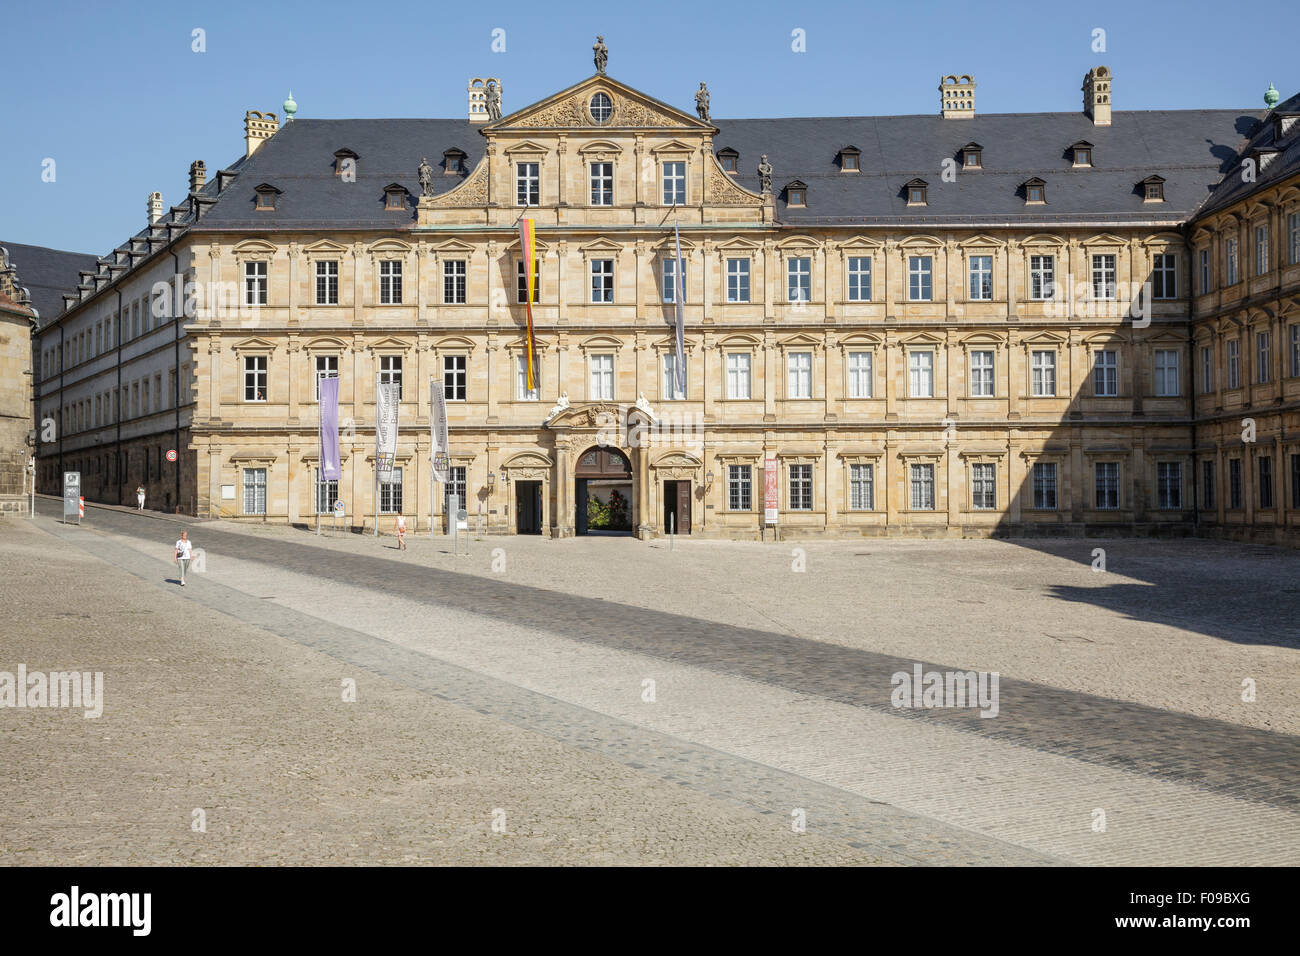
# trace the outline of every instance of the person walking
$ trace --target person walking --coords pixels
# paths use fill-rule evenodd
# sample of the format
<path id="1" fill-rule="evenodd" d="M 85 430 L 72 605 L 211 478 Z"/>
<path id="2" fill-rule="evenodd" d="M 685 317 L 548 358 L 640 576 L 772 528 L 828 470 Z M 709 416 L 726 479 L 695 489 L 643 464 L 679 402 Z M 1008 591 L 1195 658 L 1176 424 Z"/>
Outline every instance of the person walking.
<path id="1" fill-rule="evenodd" d="M 136 490 L 136 495 L 138 503 L 138 510 L 143 511 L 145 502 L 146 492 L 144 487 L 141 483 Z"/>
<path id="2" fill-rule="evenodd" d="M 186 575 L 192 556 L 192 544 L 188 538 L 187 531 L 182 531 L 180 538 L 175 545 L 174 561 L 180 570 L 180 586 L 186 586 Z"/>
<path id="3" fill-rule="evenodd" d="M 404 515 L 399 514 L 396 520 L 396 530 L 398 541 L 398 546 L 399 550 L 406 550 L 405 540 L 406 528 L 406 520 Z"/>

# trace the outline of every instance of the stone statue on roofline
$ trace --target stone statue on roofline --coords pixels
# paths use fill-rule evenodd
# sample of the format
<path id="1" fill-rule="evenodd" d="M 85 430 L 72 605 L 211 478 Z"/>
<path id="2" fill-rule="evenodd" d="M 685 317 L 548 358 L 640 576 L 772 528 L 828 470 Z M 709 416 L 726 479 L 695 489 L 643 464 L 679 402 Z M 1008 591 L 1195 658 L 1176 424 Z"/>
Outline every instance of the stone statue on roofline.
<path id="1" fill-rule="evenodd" d="M 768 194 L 771 190 L 773 168 L 768 159 L 767 154 L 762 154 L 760 160 L 757 171 L 759 175 L 761 191 Z"/>
<path id="2" fill-rule="evenodd" d="M 422 196 L 427 197 L 432 195 L 433 168 L 428 162 L 426 157 L 422 157 L 422 160 L 417 169 L 418 178 L 421 188 Z"/>
<path id="3" fill-rule="evenodd" d="M 602 75 L 605 73 L 608 60 L 608 50 L 603 41 L 603 36 L 597 35 L 597 42 L 593 45 L 594 61 L 597 73 Z"/>
<path id="4" fill-rule="evenodd" d="M 495 121 L 501 119 L 501 92 L 499 84 L 494 80 L 489 80 L 487 85 L 486 98 L 486 106 L 489 116 L 490 121 Z"/>
<path id="5" fill-rule="evenodd" d="M 697 113 L 702 120 L 709 122 L 710 96 L 705 83 L 702 81 L 699 89 L 695 95 L 695 100 Z"/>

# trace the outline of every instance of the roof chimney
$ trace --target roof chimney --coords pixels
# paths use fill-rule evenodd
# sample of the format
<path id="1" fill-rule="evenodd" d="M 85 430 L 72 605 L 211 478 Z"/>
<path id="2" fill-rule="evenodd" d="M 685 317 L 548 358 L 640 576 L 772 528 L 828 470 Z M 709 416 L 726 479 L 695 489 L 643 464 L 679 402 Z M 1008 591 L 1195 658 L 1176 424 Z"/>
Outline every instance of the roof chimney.
<path id="1" fill-rule="evenodd" d="M 1084 99 L 1084 113 L 1092 119 L 1095 126 L 1111 126 L 1111 85 L 1112 75 L 1106 66 L 1099 66 L 1090 70 L 1085 76 L 1082 88 Z"/>
<path id="2" fill-rule="evenodd" d="M 942 78 L 938 88 L 941 94 L 941 110 L 943 119 L 960 119 L 973 118 L 975 113 L 975 92 L 976 84 L 971 75 L 949 75 Z"/>
<path id="3" fill-rule="evenodd" d="M 148 194 L 147 207 L 148 222 L 151 224 L 158 222 L 162 216 L 162 193 L 155 191 Z"/>
<path id="4" fill-rule="evenodd" d="M 201 160 L 197 160 L 191 163 L 189 170 L 189 189 L 190 193 L 196 193 L 204 186 L 206 179 L 206 170 L 205 163 Z"/>
<path id="5" fill-rule="evenodd" d="M 271 112 L 263 113 L 259 111 L 250 110 L 246 111 L 245 122 L 246 156 L 252 156 L 262 144 L 276 133 L 279 127 L 277 115 Z"/>
<path id="6" fill-rule="evenodd" d="M 502 88 L 499 78 L 485 78 L 475 77 L 470 79 L 467 87 L 468 101 L 468 121 L 475 124 L 487 123 L 500 118 L 500 96 Z M 490 105 L 490 91 L 488 87 L 495 84 L 495 106 L 498 111 L 497 115 L 493 117 Z"/>

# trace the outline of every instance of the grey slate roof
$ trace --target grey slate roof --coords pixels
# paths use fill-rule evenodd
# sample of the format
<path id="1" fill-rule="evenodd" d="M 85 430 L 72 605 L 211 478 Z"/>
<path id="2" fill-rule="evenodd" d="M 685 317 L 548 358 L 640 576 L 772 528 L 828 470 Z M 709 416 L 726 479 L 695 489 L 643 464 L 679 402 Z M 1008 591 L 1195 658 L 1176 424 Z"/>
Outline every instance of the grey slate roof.
<path id="1" fill-rule="evenodd" d="M 1246 153 L 1257 147 L 1277 147 L 1283 151 L 1269 164 L 1267 169 L 1259 172 L 1255 182 L 1249 183 L 1242 179 L 1240 162 L 1234 162 L 1227 174 L 1217 186 L 1199 212 L 1200 216 L 1212 213 L 1241 199 L 1252 192 L 1300 173 L 1300 126 L 1294 127 L 1284 142 L 1278 143 L 1274 141 L 1275 131 L 1274 123 L 1267 119 L 1258 125 L 1245 148 Z M 1300 93 L 1275 106 L 1274 113 L 1300 113 Z"/>
<path id="2" fill-rule="evenodd" d="M 0 241 L 0 245 L 7 253 L 8 262 L 17 270 L 16 284 L 30 292 L 32 306 L 36 309 L 42 325 L 63 312 L 62 293 L 74 291 L 80 279 L 79 271 L 96 269 L 97 256 L 5 241 Z"/>

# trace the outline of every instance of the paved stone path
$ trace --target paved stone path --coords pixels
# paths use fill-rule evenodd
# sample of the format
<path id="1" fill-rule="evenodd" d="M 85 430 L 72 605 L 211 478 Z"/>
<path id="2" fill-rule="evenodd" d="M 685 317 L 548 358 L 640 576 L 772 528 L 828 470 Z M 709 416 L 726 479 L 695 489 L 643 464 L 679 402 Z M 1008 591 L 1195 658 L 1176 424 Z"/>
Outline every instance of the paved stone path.
<path id="1" fill-rule="evenodd" d="M 634 724 L 737 756 L 849 794 L 887 802 L 957 827 L 935 859 L 969 843 L 974 830 L 1041 855 L 1087 862 L 1287 862 L 1297 855 L 1294 788 L 1300 757 L 1295 737 L 1009 678 L 1004 679 L 999 717 L 981 721 L 972 710 L 894 711 L 889 705 L 889 674 L 911 668 L 913 660 L 573 594 L 543 591 L 494 576 L 452 572 L 346 551 L 352 540 L 321 549 L 310 539 L 284 540 L 201 523 L 191 533 L 210 553 L 209 572 L 187 597 L 216 602 L 228 612 L 261 623 L 286 608 L 312 617 L 306 631 L 343 627 L 322 650 L 345 659 L 369 646 L 366 668 L 382 673 L 415 673 L 416 662 L 440 659 L 498 679 L 492 688 L 466 688 L 458 699 L 483 705 L 523 686 Z M 124 549 L 157 548 L 176 526 L 154 519 L 96 511 L 94 537 L 107 528 L 122 536 L 94 541 L 94 550 L 145 577 L 158 574 Z M 734 792 L 735 785 L 693 750 L 668 760 L 692 768 L 694 787 L 713 794 Z M 521 713 L 509 706 L 500 709 L 522 724 L 554 735 L 567 721 L 554 713 Z M 658 701 L 648 706 L 639 697 L 645 677 L 656 680 Z M 809 813 L 814 820 L 837 803 L 824 792 Z M 53 528 L 70 541 L 88 541 L 87 529 Z M 1112 821 L 1104 834 L 1090 826 L 1098 808 Z M 660 738 L 642 751 L 657 754 L 667 746 Z M 645 752 L 626 762 L 653 767 Z M 270 629 L 283 634 L 294 626 L 286 619 Z M 420 656 L 394 661 L 399 647 Z M 874 850 L 890 851 L 889 841 L 875 838 Z M 853 817 L 823 816 L 834 827 Z"/>

